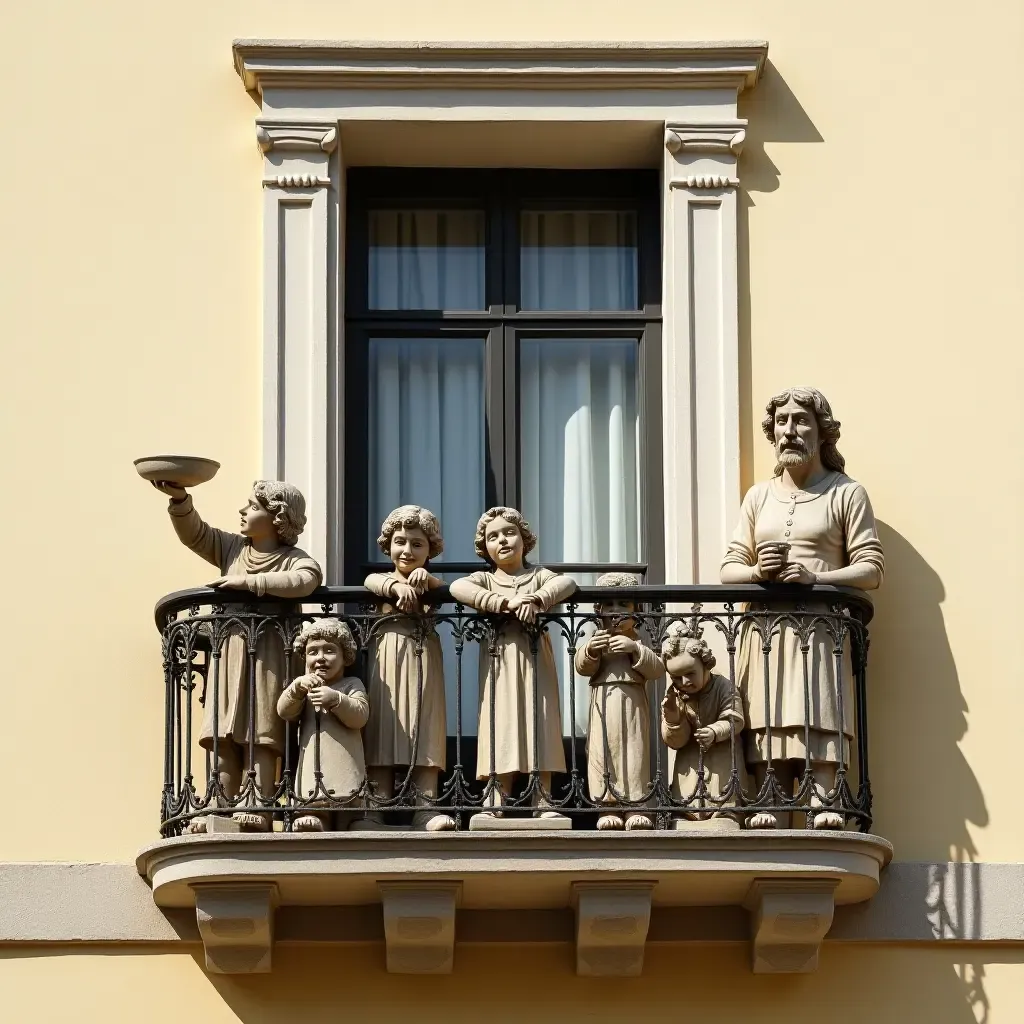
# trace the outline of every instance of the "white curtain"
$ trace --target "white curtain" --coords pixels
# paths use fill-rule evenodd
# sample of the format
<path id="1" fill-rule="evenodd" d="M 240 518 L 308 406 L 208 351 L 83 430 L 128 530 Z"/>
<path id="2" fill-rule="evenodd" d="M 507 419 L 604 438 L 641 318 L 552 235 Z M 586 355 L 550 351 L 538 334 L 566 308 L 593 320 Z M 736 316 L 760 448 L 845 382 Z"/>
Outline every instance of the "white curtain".
<path id="1" fill-rule="evenodd" d="M 641 533 L 637 375 L 638 343 L 634 340 L 573 340 L 541 338 L 520 342 L 520 387 L 521 473 L 523 510 L 540 538 L 533 558 L 538 562 L 635 562 L 642 560 Z M 555 647 L 562 652 L 561 667 L 563 727 L 570 732 L 569 660 L 561 643 Z M 585 726 L 589 690 L 577 680 L 575 699 L 578 735 Z M 594 574 L 575 574 L 578 584 L 594 584 Z"/>
<path id="2" fill-rule="evenodd" d="M 371 210 L 369 214 L 369 308 L 376 309 L 478 310 L 485 308 L 485 218 L 481 210 Z"/>
<path id="3" fill-rule="evenodd" d="M 380 554 L 375 544 L 378 527 L 388 513 L 401 504 L 416 504 L 429 508 L 440 518 L 445 535 L 445 551 L 440 560 L 474 560 L 473 537 L 476 521 L 483 508 L 485 487 L 484 342 L 479 339 L 433 339 L 372 339 L 370 349 L 370 444 L 369 557 L 376 560 Z"/>
<path id="4" fill-rule="evenodd" d="M 380 525 L 389 512 L 402 504 L 419 504 L 439 516 L 445 540 L 445 552 L 431 563 L 436 574 L 449 583 L 453 576 L 441 573 L 445 561 L 476 561 L 473 542 L 476 523 L 485 501 L 484 341 L 475 339 L 434 339 L 372 339 L 370 350 L 370 429 L 368 559 L 374 561 L 384 558 L 375 544 Z M 477 648 L 468 643 L 464 652 L 462 702 L 464 735 L 475 735 L 477 720 Z M 449 733 L 454 735 L 456 719 L 456 660 L 450 630 L 442 628 Z"/>
<path id="5" fill-rule="evenodd" d="M 520 250 L 521 308 L 531 310 L 617 310 L 636 309 L 638 304 L 636 222 L 632 211 L 523 211 L 520 221 L 521 246 Z"/>

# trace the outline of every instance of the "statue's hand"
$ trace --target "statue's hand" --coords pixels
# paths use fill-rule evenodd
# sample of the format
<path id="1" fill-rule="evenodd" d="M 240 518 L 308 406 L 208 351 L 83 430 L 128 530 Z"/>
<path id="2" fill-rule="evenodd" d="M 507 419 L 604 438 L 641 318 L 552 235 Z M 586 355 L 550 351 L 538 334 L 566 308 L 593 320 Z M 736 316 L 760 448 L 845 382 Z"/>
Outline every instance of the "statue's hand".
<path id="1" fill-rule="evenodd" d="M 228 575 L 219 577 L 206 585 L 212 588 L 237 589 L 247 589 L 247 575 Z"/>
<path id="2" fill-rule="evenodd" d="M 705 751 L 712 746 L 715 741 L 715 734 L 711 728 L 705 726 L 695 730 L 693 734 L 694 738 L 700 746 Z"/>
<path id="3" fill-rule="evenodd" d="M 674 686 L 670 686 L 667 690 L 661 702 L 661 709 L 663 717 L 666 723 L 671 726 L 676 726 L 680 724 L 682 719 L 682 713 L 679 704 L 679 697 L 678 692 Z"/>
<path id="4" fill-rule="evenodd" d="M 408 585 L 414 588 L 421 595 L 428 589 L 431 577 L 428 571 L 423 567 L 418 567 L 409 574 L 407 581 Z"/>
<path id="5" fill-rule="evenodd" d="M 778 582 L 794 583 L 808 585 L 812 585 L 817 582 L 817 575 L 798 563 L 788 563 L 781 569 L 776 578 Z"/>
<path id="6" fill-rule="evenodd" d="M 178 502 L 183 501 L 188 495 L 188 491 L 172 482 L 166 481 L 151 481 L 153 486 L 159 491 L 167 495 L 173 500 Z"/>

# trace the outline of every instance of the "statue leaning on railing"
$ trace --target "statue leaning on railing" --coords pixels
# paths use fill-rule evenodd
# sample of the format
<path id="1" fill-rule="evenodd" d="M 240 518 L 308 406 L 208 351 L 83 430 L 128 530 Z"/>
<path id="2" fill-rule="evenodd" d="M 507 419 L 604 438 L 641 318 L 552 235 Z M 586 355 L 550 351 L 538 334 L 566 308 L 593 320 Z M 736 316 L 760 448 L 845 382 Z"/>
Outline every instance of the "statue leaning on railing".
<path id="1" fill-rule="evenodd" d="M 864 487 L 844 474 L 845 461 L 836 448 L 841 428 L 824 396 L 813 388 L 795 386 L 770 399 L 762 427 L 778 458 L 774 478 L 753 486 L 743 499 L 739 523 L 722 565 L 721 580 L 726 584 L 774 581 L 801 585 L 826 584 L 872 590 L 882 582 L 884 562 L 872 508 Z M 773 789 L 780 798 L 792 799 L 796 786 L 815 812 L 814 828 L 843 828 L 844 816 L 828 806 L 835 802 L 837 783 L 849 764 L 854 722 L 853 677 L 848 651 L 843 655 L 842 686 L 837 686 L 836 643 L 824 618 L 810 624 L 808 616 L 831 611 L 828 603 L 801 602 L 802 617 L 786 620 L 786 608 L 775 602 L 770 615 L 746 621 L 740 629 L 735 678 L 747 712 L 746 759 L 754 773 L 761 804 Z M 752 814 L 747 827 L 774 828 L 780 823 L 774 812 Z M 760 632 L 778 629 L 774 641 Z M 766 659 L 762 648 L 771 642 L 770 658 Z M 805 693 L 805 652 L 808 679 Z"/>
<path id="2" fill-rule="evenodd" d="M 212 587 L 297 600 L 309 595 L 323 582 L 319 564 L 294 544 L 306 523 L 304 496 L 293 486 L 279 481 L 256 480 L 250 497 L 240 509 L 240 533 L 229 533 L 206 524 L 195 510 L 189 493 L 176 483 L 154 479 L 154 486 L 170 497 L 168 512 L 181 543 L 217 567 L 222 575 L 208 584 Z M 240 794 L 243 767 L 249 764 L 248 747 L 253 744 L 254 783 L 263 799 L 274 798 L 277 764 L 284 747 L 284 723 L 277 712 L 278 697 L 289 679 L 287 651 L 274 630 L 264 630 L 255 643 L 255 706 L 250 710 L 250 685 L 247 640 L 236 631 L 224 639 L 213 686 L 217 698 L 206 702 L 199 744 L 214 752 L 221 797 L 231 800 Z M 267 831 L 271 827 L 269 815 L 251 810 L 238 810 L 232 817 L 243 830 Z M 191 832 L 206 832 L 206 818 L 195 818 L 186 829 Z"/>

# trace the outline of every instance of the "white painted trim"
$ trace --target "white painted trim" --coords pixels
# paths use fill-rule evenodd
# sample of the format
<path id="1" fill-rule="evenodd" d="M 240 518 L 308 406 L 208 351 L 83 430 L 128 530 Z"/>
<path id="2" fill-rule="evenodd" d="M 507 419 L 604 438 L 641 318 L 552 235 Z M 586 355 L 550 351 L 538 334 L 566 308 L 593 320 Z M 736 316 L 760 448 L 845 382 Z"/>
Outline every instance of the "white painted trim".
<path id="1" fill-rule="evenodd" d="M 347 122 L 444 122 L 472 127 L 481 121 L 571 123 L 626 122 L 665 131 L 663 202 L 664 244 L 663 357 L 666 580 L 676 583 L 713 582 L 740 504 L 737 252 L 737 159 L 746 133 L 735 111 L 739 91 L 755 84 L 766 62 L 766 42 L 651 44 L 398 44 L 240 40 L 233 46 L 236 67 L 247 89 L 260 94 L 264 112 L 257 125 L 264 155 L 264 462 L 267 475 L 288 477 L 306 495 L 309 524 L 301 543 L 325 565 L 327 582 L 341 582 L 342 437 L 343 297 L 340 272 L 344 246 L 341 154 Z"/>

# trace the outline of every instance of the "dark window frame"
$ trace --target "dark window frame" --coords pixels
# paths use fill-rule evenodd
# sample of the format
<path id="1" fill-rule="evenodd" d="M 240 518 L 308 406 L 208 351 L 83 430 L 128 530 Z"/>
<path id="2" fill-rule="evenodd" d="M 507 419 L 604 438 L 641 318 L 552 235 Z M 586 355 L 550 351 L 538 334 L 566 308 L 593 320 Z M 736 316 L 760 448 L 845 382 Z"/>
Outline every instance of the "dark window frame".
<path id="1" fill-rule="evenodd" d="M 644 558 L 636 564 L 544 562 L 550 568 L 583 573 L 618 569 L 638 571 L 650 583 L 663 583 L 664 567 L 662 449 L 661 258 L 660 187 L 657 171 L 526 170 L 382 168 L 352 168 L 347 171 L 344 364 L 345 396 L 345 455 L 344 579 L 359 583 L 368 572 L 391 567 L 387 560 L 367 561 L 369 425 L 368 378 L 370 341 L 375 337 L 479 337 L 485 340 L 487 480 L 485 502 L 520 507 L 518 342 L 524 337 L 567 338 L 635 338 L 638 343 L 638 404 L 641 425 L 640 456 L 644 486 L 641 509 Z M 638 309 L 622 311 L 525 311 L 518 308 L 519 286 L 519 214 L 524 209 L 629 209 L 637 212 L 638 274 Z M 485 209 L 485 309 L 477 311 L 407 310 L 369 310 L 368 305 L 369 209 L 413 207 Z M 465 572 L 481 568 L 481 562 L 441 562 L 434 571 Z"/>

